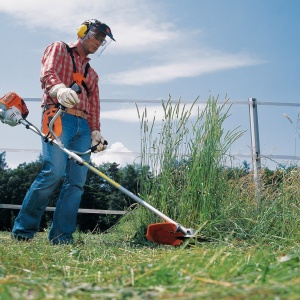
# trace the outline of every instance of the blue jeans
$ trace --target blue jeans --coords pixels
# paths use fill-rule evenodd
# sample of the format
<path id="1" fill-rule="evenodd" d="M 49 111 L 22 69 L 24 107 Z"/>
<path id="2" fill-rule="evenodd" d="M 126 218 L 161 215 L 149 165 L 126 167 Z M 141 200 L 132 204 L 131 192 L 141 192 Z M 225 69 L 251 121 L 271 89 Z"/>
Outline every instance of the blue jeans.
<path id="1" fill-rule="evenodd" d="M 49 233 L 49 239 L 53 244 L 66 243 L 73 243 L 72 233 L 76 230 L 76 224 L 78 211 L 88 170 L 86 167 L 78 164 L 73 160 L 68 159 L 68 155 L 56 146 L 43 141 L 42 145 L 43 155 L 43 168 L 32 184 L 25 197 L 20 211 L 15 221 L 12 233 L 14 237 L 19 238 L 32 239 L 34 235 L 39 229 L 41 219 L 52 193 L 57 187 L 63 176 L 65 176 L 54 214 L 52 224 Z M 66 148 L 74 151 L 85 152 L 91 147 L 91 134 L 90 129 L 86 120 L 66 113 L 61 113 L 63 131 L 59 138 Z M 88 162 L 91 154 L 86 154 L 81 157 Z"/>

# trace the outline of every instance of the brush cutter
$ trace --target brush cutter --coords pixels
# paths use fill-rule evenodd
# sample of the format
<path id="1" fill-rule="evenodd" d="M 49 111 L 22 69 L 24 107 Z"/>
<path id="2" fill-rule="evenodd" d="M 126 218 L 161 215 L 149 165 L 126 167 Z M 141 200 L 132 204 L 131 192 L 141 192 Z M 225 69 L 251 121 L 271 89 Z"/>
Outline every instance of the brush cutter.
<path id="1" fill-rule="evenodd" d="M 55 121 L 58 119 L 62 112 L 67 110 L 63 107 L 59 107 L 59 108 L 52 118 L 49 124 L 49 131 L 50 135 L 44 133 L 31 123 L 23 116 L 19 118 L 18 122 L 43 138 L 45 142 L 48 142 L 58 147 L 67 154 L 69 158 L 75 160 L 77 163 L 86 167 L 90 170 L 104 179 L 139 204 L 146 208 L 165 221 L 160 223 L 150 224 L 147 229 L 146 237 L 149 241 L 161 244 L 177 246 L 181 244 L 185 239 L 196 237 L 196 232 L 194 229 L 186 228 L 173 220 L 125 188 L 85 161 L 81 156 L 87 153 L 95 151 L 97 145 L 83 153 L 72 151 L 67 149 L 60 140 L 53 129 Z M 4 123 L 8 123 L 5 119 L 5 113 L 0 114 L 0 120 Z"/>

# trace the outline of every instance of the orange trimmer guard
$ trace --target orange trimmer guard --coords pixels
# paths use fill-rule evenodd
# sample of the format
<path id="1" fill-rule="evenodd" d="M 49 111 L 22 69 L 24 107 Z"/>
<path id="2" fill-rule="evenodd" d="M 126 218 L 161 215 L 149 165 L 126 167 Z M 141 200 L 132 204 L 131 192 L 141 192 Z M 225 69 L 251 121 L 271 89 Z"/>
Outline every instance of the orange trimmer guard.
<path id="1" fill-rule="evenodd" d="M 177 225 L 173 223 L 169 222 L 162 222 L 164 223 L 159 223 L 151 224 L 149 225 L 147 230 L 146 237 L 149 241 L 161 244 L 177 246 L 181 244 L 183 241 L 182 237 L 185 235 L 181 232 L 177 232 Z"/>

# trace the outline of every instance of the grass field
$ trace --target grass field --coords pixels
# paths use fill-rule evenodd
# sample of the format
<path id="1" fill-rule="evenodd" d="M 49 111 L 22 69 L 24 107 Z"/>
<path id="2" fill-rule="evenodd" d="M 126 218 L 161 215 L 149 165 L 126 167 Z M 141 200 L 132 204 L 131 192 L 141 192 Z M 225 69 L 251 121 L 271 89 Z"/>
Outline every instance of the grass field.
<path id="1" fill-rule="evenodd" d="M 187 246 L 174 247 L 151 244 L 146 242 L 142 245 L 133 243 L 130 235 L 112 234 L 75 234 L 75 245 L 55 246 L 49 244 L 45 233 L 39 233 L 32 242 L 20 242 L 11 240 L 9 232 L 0 232 L 0 299 L 299 299 L 300 287 L 299 245 L 284 240 L 260 244 L 236 239 L 203 243 L 193 241 Z"/>
<path id="2" fill-rule="evenodd" d="M 0 299 L 189 299 L 275 299 L 300 299 L 300 201 L 300 169 L 294 168 L 291 172 L 281 169 L 270 177 L 267 173 L 262 178 L 264 183 L 260 200 L 255 197 L 255 190 L 251 174 L 240 176 L 232 173 L 230 168 L 224 168 L 228 147 L 243 134 L 237 130 L 224 132 L 223 124 L 229 116 L 228 111 L 214 100 L 208 102 L 206 109 L 198 112 L 198 116 L 192 124 L 188 122 L 193 110 L 169 102 L 163 106 L 165 113 L 163 126 L 155 126 L 147 120 L 147 110 L 140 114 L 141 118 L 142 164 L 150 167 L 155 176 L 144 178 L 140 196 L 155 207 L 183 225 L 199 230 L 199 234 L 209 240 L 202 243 L 192 240 L 178 247 L 154 244 L 145 240 L 145 227 L 151 223 L 157 222 L 157 218 L 143 208 L 136 208 L 106 233 L 86 234 L 76 232 L 74 245 L 54 246 L 49 244 L 46 232 L 39 233 L 32 242 L 20 242 L 11 240 L 9 232 L 0 232 Z M 154 131 L 158 128 L 162 129 L 158 135 Z"/>

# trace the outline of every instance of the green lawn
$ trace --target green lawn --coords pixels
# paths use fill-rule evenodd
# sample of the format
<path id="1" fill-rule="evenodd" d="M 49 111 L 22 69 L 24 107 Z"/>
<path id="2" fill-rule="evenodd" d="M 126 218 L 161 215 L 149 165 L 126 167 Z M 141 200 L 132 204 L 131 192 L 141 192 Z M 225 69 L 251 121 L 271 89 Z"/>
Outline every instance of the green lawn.
<path id="1" fill-rule="evenodd" d="M 48 243 L 46 233 L 39 233 L 32 242 L 22 242 L 12 241 L 8 232 L 0 232 L 0 299 L 186 299 L 299 299 L 300 288 L 299 245 L 285 241 L 264 243 L 260 245 L 247 241 L 237 240 L 200 243 L 192 242 L 186 247 L 177 247 L 156 245 L 145 242 L 142 246 L 131 242 L 131 237 L 111 234 L 75 234 L 76 241 L 74 245 L 61 246 L 53 246 Z"/>

